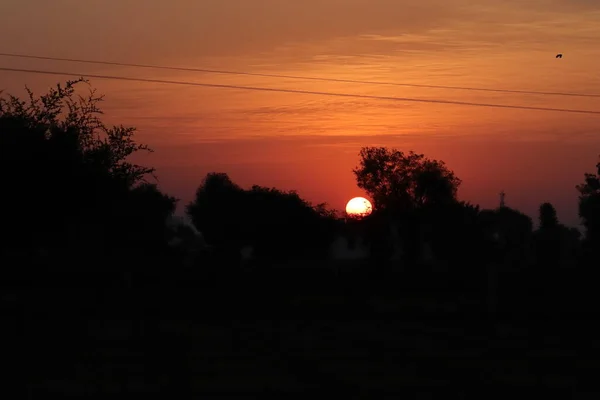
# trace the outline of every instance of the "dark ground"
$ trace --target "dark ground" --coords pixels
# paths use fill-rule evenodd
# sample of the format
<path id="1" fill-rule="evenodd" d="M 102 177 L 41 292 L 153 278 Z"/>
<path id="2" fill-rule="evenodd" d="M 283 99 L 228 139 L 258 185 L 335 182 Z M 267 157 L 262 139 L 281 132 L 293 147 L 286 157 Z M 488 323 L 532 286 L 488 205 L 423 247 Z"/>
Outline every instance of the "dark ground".
<path id="1" fill-rule="evenodd" d="M 328 393 L 351 398 L 395 398 L 492 399 L 523 395 L 578 399 L 597 398 L 600 391 L 589 385 L 600 362 L 596 348 L 600 347 L 592 294 L 585 286 L 573 291 L 567 282 L 580 280 L 572 272 L 556 274 L 544 282 L 529 275 L 502 275 L 498 314 L 490 317 L 481 301 L 485 294 L 474 278 L 471 283 L 443 273 L 434 281 L 429 274 L 409 274 L 368 279 L 357 273 L 337 279 L 317 271 L 310 273 L 250 274 L 236 279 L 222 278 L 216 283 L 208 278 L 134 281 L 133 286 L 102 290 L 102 276 L 86 285 L 67 284 L 68 278 L 6 289 L 3 298 L 7 375 L 19 394 L 9 398 L 48 398 L 54 394 L 64 398 L 129 398 L 138 393 L 147 398 L 251 398 L 270 393 L 289 396 Z M 552 282 L 563 290 L 548 291 Z"/>

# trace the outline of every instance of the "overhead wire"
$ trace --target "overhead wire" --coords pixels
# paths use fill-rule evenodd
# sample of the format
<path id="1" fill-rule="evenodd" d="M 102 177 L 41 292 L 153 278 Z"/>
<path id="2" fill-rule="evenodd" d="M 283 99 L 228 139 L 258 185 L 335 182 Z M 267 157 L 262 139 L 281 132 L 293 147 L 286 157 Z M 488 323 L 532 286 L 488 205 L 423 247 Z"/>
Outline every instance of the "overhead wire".
<path id="1" fill-rule="evenodd" d="M 377 85 L 397 86 L 472 91 L 476 91 L 521 94 L 581 97 L 600 98 L 600 94 L 594 94 L 567 92 L 553 92 L 526 90 L 518 90 L 491 88 L 483 88 L 456 86 L 434 85 L 393 82 L 374 81 L 320 77 L 259 73 L 201 68 L 181 67 L 130 63 L 82 59 L 42 56 L 26 54 L 6 53 L 0 53 L 0 56 L 7 57 L 57 61 L 79 63 L 105 65 L 141 68 L 157 69 L 207 73 L 263 77 L 276 78 L 320 81 L 331 82 Z"/>
<path id="2" fill-rule="evenodd" d="M 218 84 L 184 81 L 178 81 L 157 79 L 137 78 L 121 76 L 77 73 L 70 72 L 0 67 L 0 71 L 52 75 L 85 77 L 101 79 L 153 83 L 180 85 L 214 88 L 221 88 L 258 91 L 287 93 L 354 98 L 388 101 L 429 103 L 484 107 L 502 108 L 541 111 L 600 115 L 600 111 L 575 109 L 557 108 L 526 106 L 498 104 L 471 102 L 467 102 L 439 99 L 426 99 L 402 97 L 367 95 L 332 92 L 326 92 L 303 90 L 236 85 Z"/>

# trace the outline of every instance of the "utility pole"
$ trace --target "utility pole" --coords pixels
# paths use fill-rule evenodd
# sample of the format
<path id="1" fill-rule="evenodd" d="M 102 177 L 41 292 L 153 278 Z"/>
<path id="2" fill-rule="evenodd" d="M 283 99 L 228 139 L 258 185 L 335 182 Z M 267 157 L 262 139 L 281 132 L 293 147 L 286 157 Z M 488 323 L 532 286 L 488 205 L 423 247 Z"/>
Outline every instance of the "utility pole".
<path id="1" fill-rule="evenodd" d="M 499 195 L 500 195 L 500 208 L 504 208 L 505 206 L 505 194 L 504 190 L 502 190 Z"/>

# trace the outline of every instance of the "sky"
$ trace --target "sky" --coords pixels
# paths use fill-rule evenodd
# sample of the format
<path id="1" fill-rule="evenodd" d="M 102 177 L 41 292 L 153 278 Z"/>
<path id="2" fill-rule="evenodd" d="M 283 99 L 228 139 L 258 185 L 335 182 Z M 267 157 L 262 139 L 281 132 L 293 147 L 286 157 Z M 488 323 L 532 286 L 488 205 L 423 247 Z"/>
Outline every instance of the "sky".
<path id="1" fill-rule="evenodd" d="M 76 0 L 3 0 L 0 4 L 0 52 L 55 57 L 324 78 L 493 89 L 600 94 L 600 3 L 596 0 L 306 0 Z M 361 146 L 388 146 L 442 160 L 463 180 L 458 197 L 489 208 L 498 206 L 500 190 L 506 191 L 506 204 L 535 217 L 541 202 L 553 202 L 563 223 L 578 225 L 576 184 L 582 182 L 584 172 L 592 172 L 600 154 L 600 115 L 566 113 L 318 95 L 91 79 L 92 86 L 104 95 L 105 122 L 138 127 L 137 140 L 156 150 L 140 160 L 157 168 L 160 188 L 188 203 L 207 172 L 226 172 L 243 188 L 255 184 L 296 191 L 312 203 L 326 202 L 340 210 L 350 198 L 363 195 L 352 174 Z M 600 97 L 578 97 L 351 83 L 151 69 L 0 57 L 0 67 L 22 68 L 155 79 L 365 95 L 600 111 Z M 0 71 L 0 89 L 21 96 L 25 84 L 38 94 L 69 77 Z"/>

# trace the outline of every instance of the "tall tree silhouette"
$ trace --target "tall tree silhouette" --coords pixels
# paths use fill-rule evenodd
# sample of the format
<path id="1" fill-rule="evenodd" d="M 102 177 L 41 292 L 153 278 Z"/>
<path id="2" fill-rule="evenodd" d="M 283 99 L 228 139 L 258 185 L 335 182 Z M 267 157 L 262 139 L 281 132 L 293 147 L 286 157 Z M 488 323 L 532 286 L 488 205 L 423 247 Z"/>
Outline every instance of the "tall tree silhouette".
<path id="1" fill-rule="evenodd" d="M 164 194 L 146 179 L 155 169 L 131 163 L 130 156 L 150 149 L 134 141 L 134 129 L 121 126 L 107 127 L 100 119 L 101 111 L 98 107 L 103 98 L 92 91 L 80 95 L 76 88 L 87 81 L 77 80 L 50 89 L 48 93 L 38 97 L 28 90 L 29 98 L 22 100 L 14 96 L 0 97 L 0 174 L 4 192 L 0 199 L 1 226 L 0 255 L 6 285 L 17 282 L 19 286 L 29 283 L 28 297 L 19 304 L 19 318 L 25 325 L 14 329 L 22 335 L 11 343 L 17 344 L 21 339 L 26 346 L 18 350 L 20 357 L 30 351 L 34 358 L 34 373 L 27 372 L 27 379 L 42 379 L 35 374 L 47 374 L 39 368 L 52 368 L 51 374 L 68 374 L 86 343 L 87 319 L 105 312 L 127 314 L 134 310 L 140 319 L 145 317 L 141 311 L 149 299 L 137 292 L 132 296 L 131 286 L 144 282 L 149 272 L 163 265 L 171 265 L 166 236 L 166 217 L 174 211 L 175 199 Z M 22 317 L 46 315 L 41 319 Z"/>
<path id="2" fill-rule="evenodd" d="M 232 181 L 226 173 L 208 173 L 196 191 L 195 199 L 186 206 L 186 211 L 195 227 L 203 234 L 207 243 L 218 248 L 238 249 L 244 242 L 243 222 L 246 205 L 243 198 L 244 190 Z"/>
<path id="3" fill-rule="evenodd" d="M 579 231 L 573 228 L 569 228 L 559 223 L 556 210 L 551 203 L 543 203 L 539 209 L 539 228 L 535 233 L 535 245 L 537 264 L 538 268 L 555 268 L 561 266 L 573 266 L 577 261 L 579 246 Z"/>
<path id="4" fill-rule="evenodd" d="M 555 267 L 559 264 L 561 253 L 561 231 L 558 220 L 556 211 L 552 204 L 548 203 L 543 203 L 539 209 L 539 228 L 535 236 L 536 248 L 536 252 L 538 267 Z"/>
<path id="5" fill-rule="evenodd" d="M 551 203 L 543 203 L 539 209 L 539 224 L 541 230 L 551 229 L 556 228 L 559 224 L 556 210 Z"/>

